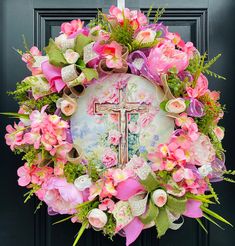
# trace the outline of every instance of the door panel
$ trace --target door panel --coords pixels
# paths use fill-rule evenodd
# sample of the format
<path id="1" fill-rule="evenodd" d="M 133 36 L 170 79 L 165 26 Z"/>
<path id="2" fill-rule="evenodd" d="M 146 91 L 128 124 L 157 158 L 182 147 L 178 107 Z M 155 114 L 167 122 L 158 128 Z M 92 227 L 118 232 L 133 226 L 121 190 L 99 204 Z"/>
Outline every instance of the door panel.
<path id="1" fill-rule="evenodd" d="M 2 32 L 0 43 L 1 51 L 1 70 L 0 111 L 15 111 L 17 107 L 13 99 L 5 95 L 5 91 L 13 90 L 16 83 L 29 74 L 24 65 L 13 51 L 12 47 L 22 48 L 20 36 L 24 33 L 29 43 L 34 44 L 41 48 L 47 44 L 49 38 L 57 36 L 59 32 L 61 23 L 76 18 L 80 18 L 86 22 L 95 17 L 98 9 L 107 12 L 110 5 L 116 1 L 84 0 L 77 1 L 71 0 L 1 0 L 0 5 L 0 13 Z M 225 146 L 227 150 L 227 168 L 232 168 L 232 161 L 235 156 L 232 147 L 232 143 L 235 131 L 229 123 L 233 121 L 235 100 L 233 94 L 234 86 L 232 82 L 234 58 L 234 51 L 232 35 L 232 27 L 235 22 L 234 12 L 235 6 L 232 0 L 221 1 L 217 0 L 199 0 L 195 1 L 181 0 L 160 0 L 155 7 L 166 7 L 165 14 L 159 19 L 168 25 L 170 30 L 179 33 L 185 41 L 193 41 L 201 53 L 208 51 L 210 59 L 221 51 L 225 54 L 214 68 L 220 73 L 224 75 L 229 79 L 225 82 L 211 80 L 211 87 L 222 91 L 222 102 L 226 103 L 228 112 L 223 123 L 227 129 L 227 135 L 225 139 Z M 0 239 L 4 246 L 22 245 L 29 246 L 72 246 L 73 238 L 79 229 L 79 225 L 66 222 L 52 227 L 52 223 L 60 219 L 60 216 L 48 217 L 45 205 L 36 215 L 33 214 L 37 201 L 30 201 L 27 205 L 23 204 L 23 194 L 25 190 L 16 186 L 16 170 L 21 162 L 19 158 L 15 157 L 5 145 L 3 140 L 4 132 L 1 130 L 1 143 L 3 171 L 4 175 L 0 180 L 1 188 L 1 207 Z M 139 246 L 181 246 L 208 246 L 231 245 L 235 244 L 234 230 L 228 228 L 225 232 L 211 225 L 207 226 L 210 234 L 206 235 L 199 227 L 195 221 L 186 219 L 182 228 L 176 232 L 171 230 L 161 240 L 157 240 L 155 228 L 144 231 L 141 237 L 132 245 Z M 220 184 L 217 189 L 221 196 L 221 207 L 214 208 L 226 217 L 230 217 L 231 222 L 235 222 L 235 216 L 233 212 L 233 186 L 226 184 Z M 114 245 L 125 245 L 125 239 L 117 236 L 113 243 L 99 233 L 90 230 L 85 232 L 79 244 L 84 246 L 93 245 L 101 246 Z M 141 9 L 146 13 L 153 0 L 146 0 L 132 1 L 126 1 L 126 6 L 133 9 Z M 11 120 L 1 118 L 1 128 L 5 127 Z"/>

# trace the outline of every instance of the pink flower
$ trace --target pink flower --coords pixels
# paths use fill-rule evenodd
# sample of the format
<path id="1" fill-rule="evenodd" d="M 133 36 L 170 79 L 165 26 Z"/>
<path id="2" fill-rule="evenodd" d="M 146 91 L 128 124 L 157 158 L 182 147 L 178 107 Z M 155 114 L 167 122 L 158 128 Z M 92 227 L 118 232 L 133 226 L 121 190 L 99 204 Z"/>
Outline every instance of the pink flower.
<path id="1" fill-rule="evenodd" d="M 41 135 L 39 131 L 38 130 L 34 131 L 32 129 L 32 131 L 25 134 L 24 137 L 24 141 L 26 144 L 33 145 L 35 149 L 39 149 L 41 142 Z"/>
<path id="2" fill-rule="evenodd" d="M 184 112 L 186 110 L 186 106 L 185 101 L 183 98 L 174 98 L 176 99 L 172 99 L 167 102 L 165 107 L 166 111 L 170 113 L 174 113 L 178 114 Z"/>
<path id="3" fill-rule="evenodd" d="M 21 122 L 19 122 L 19 124 L 14 123 L 14 129 L 11 125 L 7 125 L 6 128 L 7 134 L 5 136 L 6 144 L 9 145 L 11 150 L 13 151 L 15 148 L 16 147 L 21 145 L 24 144 L 23 136 L 24 134 L 24 124 Z"/>
<path id="4" fill-rule="evenodd" d="M 113 166 L 117 165 L 118 161 L 117 157 L 117 153 L 115 152 L 110 148 L 106 148 L 104 151 L 104 153 L 102 157 L 102 163 L 108 168 L 112 167 Z"/>
<path id="5" fill-rule="evenodd" d="M 111 171 L 111 175 L 115 186 L 119 183 L 125 180 L 129 177 L 129 175 L 128 171 L 124 170 L 125 169 L 121 169 L 117 168 L 119 169 L 112 169 Z"/>
<path id="6" fill-rule="evenodd" d="M 67 161 L 67 155 L 71 150 L 73 146 L 72 145 L 72 144 L 66 142 L 62 142 L 61 144 L 53 146 L 53 148 L 50 152 L 51 155 L 56 157 L 56 161 L 59 162 L 63 163 L 64 165 Z"/>
<path id="7" fill-rule="evenodd" d="M 154 191 L 152 195 L 152 199 L 156 206 L 158 207 L 162 207 L 166 204 L 167 200 L 167 193 L 162 189 L 158 189 Z"/>
<path id="8" fill-rule="evenodd" d="M 155 39 L 156 33 L 157 32 L 149 28 L 146 29 L 139 32 L 138 33 L 135 38 L 135 40 L 143 44 L 148 43 L 150 43 L 154 41 Z"/>
<path id="9" fill-rule="evenodd" d="M 118 23 L 123 23 L 124 19 L 124 18 L 129 19 L 130 19 L 130 14 L 131 14 L 129 9 L 127 8 L 126 7 L 123 11 L 117 7 L 113 5 L 112 5 L 109 10 L 110 15 L 109 18 L 112 19 L 116 19 Z"/>
<path id="10" fill-rule="evenodd" d="M 88 199 L 91 201 L 92 200 L 101 194 L 104 184 L 103 180 L 102 179 L 98 179 L 100 180 L 96 181 L 96 183 L 92 184 L 89 190 L 89 195 Z"/>
<path id="11" fill-rule="evenodd" d="M 43 106 L 40 113 L 38 110 L 35 110 L 31 113 L 29 119 L 30 117 L 31 123 L 31 129 L 32 127 L 35 131 L 36 129 L 36 128 L 40 127 L 42 123 L 43 123 L 47 116 L 47 113 L 46 115 L 45 111 L 47 107 L 48 106 L 44 106 L 44 108 Z"/>
<path id="12" fill-rule="evenodd" d="M 221 127 L 217 126 L 213 129 L 213 130 L 215 134 L 219 141 L 221 141 L 224 137 L 224 131 Z"/>
<path id="13" fill-rule="evenodd" d="M 18 182 L 19 186 L 27 186 L 31 181 L 31 171 L 30 166 L 29 168 L 26 162 L 23 167 L 22 165 L 19 169 L 18 167 L 17 174 L 19 177 Z"/>
<path id="14" fill-rule="evenodd" d="M 179 72 L 183 71 L 187 67 L 189 63 L 189 59 L 186 53 L 175 48 L 175 45 L 173 44 L 169 41 L 165 41 L 164 43 L 159 45 L 152 49 L 149 55 L 148 59 L 148 63 L 149 69 L 152 74 L 160 74 L 167 73 L 170 69 L 175 68 Z"/>
<path id="15" fill-rule="evenodd" d="M 120 143 L 121 133 L 119 131 L 115 130 L 113 130 L 109 131 L 109 133 L 108 140 L 110 144 L 117 145 Z"/>
<path id="16" fill-rule="evenodd" d="M 192 98 L 197 98 L 202 96 L 207 92 L 208 88 L 208 81 L 206 77 L 202 74 L 201 73 L 197 81 L 195 88 L 189 87 L 186 88 L 187 94 L 188 92 L 188 96 Z"/>
<path id="17" fill-rule="evenodd" d="M 190 162 L 195 165 L 202 166 L 202 165 L 211 164 L 211 163 L 215 158 L 215 151 L 213 146 L 210 141 L 210 140 L 206 135 L 202 134 L 200 134 L 197 140 L 192 143 L 190 150 Z"/>
<path id="18" fill-rule="evenodd" d="M 71 116 L 75 112 L 77 105 L 76 101 L 72 101 L 72 100 L 70 101 L 66 100 L 62 100 L 60 103 L 60 108 L 62 113 L 66 116 Z"/>
<path id="19" fill-rule="evenodd" d="M 83 22 L 79 19 L 75 20 L 70 21 L 72 22 L 66 22 L 61 25 L 61 33 L 64 33 L 69 36 L 75 33 L 83 28 L 84 22 Z"/>
<path id="20" fill-rule="evenodd" d="M 111 200 L 111 199 L 107 198 L 103 200 L 102 201 L 100 205 L 99 203 L 99 209 L 103 211 L 109 210 L 107 211 L 110 213 L 113 211 L 115 203 Z"/>
<path id="21" fill-rule="evenodd" d="M 88 215 L 88 220 L 91 225 L 96 228 L 99 229 L 103 228 L 107 222 L 108 219 L 106 214 L 101 210 L 96 208 L 95 208 L 91 210 Z"/>
<path id="22" fill-rule="evenodd" d="M 75 186 L 72 184 L 67 182 L 65 178 L 53 177 L 51 177 L 47 182 L 43 184 L 42 189 L 44 190 L 43 194 L 41 191 L 42 196 L 41 197 L 48 206 L 49 207 L 55 212 L 62 214 L 72 214 L 76 213 L 76 207 L 77 205 L 82 203 L 83 201 L 83 197 L 81 192 L 77 190 Z"/>
<path id="23" fill-rule="evenodd" d="M 31 173 L 31 182 L 34 184 L 41 185 L 45 182 L 51 177 L 53 173 L 53 168 L 51 167 L 45 166 L 43 167 L 36 167 Z"/>
<path id="24" fill-rule="evenodd" d="M 115 41 L 113 41 L 109 44 L 103 45 L 101 54 L 105 59 L 106 57 L 106 64 L 108 68 L 121 68 L 123 64 L 122 63 L 122 46 Z"/>
<path id="25" fill-rule="evenodd" d="M 194 121 L 192 118 L 187 116 L 187 113 L 183 113 L 181 114 L 180 115 L 180 116 L 176 118 L 175 122 L 176 126 L 180 127 L 184 127 L 188 128 Z"/>

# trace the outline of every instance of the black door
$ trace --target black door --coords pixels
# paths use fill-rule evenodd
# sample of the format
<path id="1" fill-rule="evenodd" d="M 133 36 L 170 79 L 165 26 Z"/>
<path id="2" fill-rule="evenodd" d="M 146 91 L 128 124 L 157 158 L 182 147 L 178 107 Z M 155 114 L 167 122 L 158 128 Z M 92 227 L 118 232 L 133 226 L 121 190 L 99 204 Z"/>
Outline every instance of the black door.
<path id="1" fill-rule="evenodd" d="M 62 22 L 77 18 L 87 21 L 97 15 L 97 9 L 107 12 L 111 4 L 116 4 L 117 1 L 84 0 L 0 0 L 0 22 L 1 32 L 0 47 L 1 51 L 0 56 L 1 61 L 0 72 L 0 111 L 16 111 L 18 105 L 4 93 L 15 88 L 15 83 L 29 74 L 19 57 L 11 47 L 22 48 L 21 35 L 24 33 L 29 43 L 42 47 L 46 44 L 50 36 L 58 35 L 59 27 Z M 179 32 L 184 39 L 193 41 L 201 52 L 208 51 L 210 58 L 222 51 L 223 55 L 219 62 L 214 67 L 218 73 L 227 77 L 227 81 L 211 80 L 210 87 L 222 90 L 222 102 L 227 105 L 227 112 L 223 123 L 227 130 L 224 145 L 227 151 L 227 166 L 232 170 L 235 157 L 233 148 L 235 133 L 233 120 L 235 116 L 235 90 L 234 79 L 235 50 L 234 46 L 235 4 L 234 0 L 199 0 L 195 1 L 181 0 L 160 0 L 155 2 L 155 7 L 166 7 L 166 12 L 161 19 L 170 26 L 170 30 Z M 4 143 L 4 128 L 11 120 L 0 117 L 1 129 L 0 209 L 0 245 L 5 246 L 21 245 L 28 246 L 72 246 L 73 238 L 78 230 L 78 225 L 67 223 L 52 226 L 52 222 L 59 219 L 47 216 L 45 206 L 34 216 L 36 201 L 31 201 L 24 206 L 23 201 L 23 194 L 25 190 L 18 187 L 17 182 L 16 170 L 22 161 L 13 155 Z M 195 221 L 186 220 L 184 226 L 176 232 L 170 230 L 159 242 L 156 238 L 155 229 L 145 231 L 134 245 L 147 246 L 159 245 L 164 246 L 226 246 L 235 245 L 235 231 L 228 227 L 225 232 L 212 225 L 208 225 L 209 234 L 207 235 L 201 230 Z M 228 184 L 216 185 L 216 189 L 220 195 L 221 206 L 214 209 L 235 224 L 235 215 L 233 211 L 235 202 L 234 193 L 234 186 Z M 90 230 L 84 233 L 79 245 L 85 246 L 92 245 L 124 245 L 125 241 L 122 237 L 116 237 L 113 243 L 99 233 Z M 126 6 L 133 9 L 140 8 L 144 11 L 148 11 L 149 6 L 155 1 L 149 0 L 126 0 Z"/>

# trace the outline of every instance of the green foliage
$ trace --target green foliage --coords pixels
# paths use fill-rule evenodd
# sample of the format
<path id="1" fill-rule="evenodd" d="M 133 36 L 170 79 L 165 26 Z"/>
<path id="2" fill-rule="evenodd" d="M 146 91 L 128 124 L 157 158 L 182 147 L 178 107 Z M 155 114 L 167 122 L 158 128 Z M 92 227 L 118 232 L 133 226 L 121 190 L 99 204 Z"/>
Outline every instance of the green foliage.
<path id="1" fill-rule="evenodd" d="M 96 79 L 98 79 L 98 75 L 99 77 L 98 73 L 96 69 L 89 68 L 86 68 L 82 69 L 82 71 L 84 74 L 87 80 L 90 81 L 95 78 Z"/>
<path id="2" fill-rule="evenodd" d="M 114 26 L 113 27 L 110 23 L 111 35 L 111 39 L 112 39 L 121 44 L 129 48 L 129 50 L 133 41 L 133 37 L 134 31 L 131 25 L 129 20 L 124 18 L 124 21 L 122 25 L 121 24 L 117 24 Z"/>
<path id="3" fill-rule="evenodd" d="M 220 204 L 218 196 L 213 187 L 209 180 L 207 178 L 207 181 L 208 187 L 211 193 L 211 194 L 217 203 Z"/>
<path id="4" fill-rule="evenodd" d="M 185 90 L 185 86 L 187 81 L 181 81 L 176 74 L 172 73 L 170 73 L 167 80 L 168 84 L 169 87 L 172 93 L 175 97 L 179 97 L 183 96 Z"/>
<path id="5" fill-rule="evenodd" d="M 166 209 L 162 208 L 159 208 L 159 213 L 155 220 L 153 221 L 155 222 L 158 234 L 158 238 L 162 237 L 166 232 L 168 229 L 170 225 L 170 222 L 167 214 Z"/>
<path id="6" fill-rule="evenodd" d="M 84 165 L 80 164 L 67 163 L 64 168 L 64 174 L 68 182 L 73 183 L 77 177 L 78 177 L 86 173 L 86 169 Z"/>
<path id="7" fill-rule="evenodd" d="M 148 209 L 145 214 L 140 216 L 139 218 L 143 224 L 147 225 L 147 224 L 151 223 L 154 219 L 155 218 L 158 216 L 159 212 L 159 211 L 158 207 L 155 206 L 151 198 L 149 201 L 149 204 Z"/>
<path id="8" fill-rule="evenodd" d="M 22 160 L 24 160 L 28 163 L 29 167 L 33 162 L 34 160 L 35 162 L 36 155 L 40 152 L 37 150 L 32 146 L 28 146 L 26 151 L 25 152 L 24 156 L 23 154 Z"/>
<path id="9" fill-rule="evenodd" d="M 77 217 L 79 221 L 84 222 L 87 218 L 88 213 L 94 208 L 97 208 L 99 204 L 99 202 L 97 201 L 88 201 L 86 202 L 85 202 L 77 206 L 77 212 L 76 217 Z"/>
<path id="10" fill-rule="evenodd" d="M 145 180 L 141 180 L 139 181 L 145 188 L 148 192 L 152 192 L 154 190 L 158 187 L 159 187 L 159 183 L 155 175 L 154 175 L 150 173 L 149 173 L 146 179 Z"/>
<path id="11" fill-rule="evenodd" d="M 49 63 L 57 67 L 62 67 L 68 64 L 62 52 L 58 46 L 57 46 L 52 38 L 50 38 L 49 43 L 50 44 L 46 47 L 44 49 L 49 58 Z"/>
<path id="12" fill-rule="evenodd" d="M 27 191 L 24 195 L 25 198 L 24 203 L 28 203 L 26 202 L 31 199 L 35 193 L 36 192 L 40 189 L 40 186 L 35 184 L 31 184 L 31 186 L 30 184 L 31 188 L 28 192 Z"/>
<path id="13" fill-rule="evenodd" d="M 98 12 L 97 17 L 91 20 L 88 25 L 90 29 L 91 28 L 96 27 L 96 26 L 100 26 L 101 28 L 102 29 L 106 31 L 109 31 L 109 25 L 106 17 L 99 9 Z"/>
<path id="14" fill-rule="evenodd" d="M 214 72 L 207 69 L 204 71 L 204 72 L 209 75 L 215 78 L 219 79 L 226 80 L 226 78 Z"/>
<path id="15" fill-rule="evenodd" d="M 164 14 L 165 10 L 165 8 L 158 8 L 155 14 L 153 22 L 156 23 L 157 23 L 160 17 Z"/>
<path id="16" fill-rule="evenodd" d="M 218 54 L 205 64 L 204 65 L 202 71 L 203 72 L 211 67 L 221 56 L 221 54 Z"/>
<path id="17" fill-rule="evenodd" d="M 17 90 L 8 92 L 8 95 L 12 95 L 16 101 L 20 102 L 18 103 L 28 100 L 28 92 L 31 88 L 31 84 L 26 80 L 21 81 L 23 82 L 17 82 L 16 85 L 16 89 Z"/>
<path id="18" fill-rule="evenodd" d="M 106 225 L 104 226 L 103 231 L 104 235 L 110 237 L 108 238 L 112 240 L 114 235 L 115 235 L 116 221 L 113 215 L 111 214 L 107 214 L 108 220 Z"/>
<path id="19" fill-rule="evenodd" d="M 76 37 L 75 41 L 75 45 L 74 49 L 81 57 L 83 54 L 83 48 L 87 45 L 92 42 L 92 39 L 91 38 L 86 36 L 82 34 L 80 34 Z"/>

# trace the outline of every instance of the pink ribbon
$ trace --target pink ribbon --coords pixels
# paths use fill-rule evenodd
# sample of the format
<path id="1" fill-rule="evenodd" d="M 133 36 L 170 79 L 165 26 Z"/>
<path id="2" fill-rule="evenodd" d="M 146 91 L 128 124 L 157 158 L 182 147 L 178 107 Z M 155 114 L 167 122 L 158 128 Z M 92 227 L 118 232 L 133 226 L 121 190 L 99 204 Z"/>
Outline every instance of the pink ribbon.
<path id="1" fill-rule="evenodd" d="M 127 225 L 127 226 L 123 228 L 124 232 L 125 232 L 126 240 L 126 246 L 128 246 L 132 243 L 137 239 L 141 232 L 144 228 L 144 226 L 142 222 L 136 217 Z"/>
<path id="2" fill-rule="evenodd" d="M 202 204 L 202 202 L 191 199 L 189 199 L 186 204 L 186 210 L 183 214 L 184 216 L 192 218 L 199 218 L 203 216 L 203 213 L 200 207 Z"/>
<path id="3" fill-rule="evenodd" d="M 61 68 L 56 67 L 52 65 L 47 61 L 44 61 L 41 65 L 42 71 L 47 80 L 48 80 L 51 87 L 51 90 L 54 92 L 59 92 L 64 88 L 66 84 L 63 81 L 61 75 Z"/>
<path id="4" fill-rule="evenodd" d="M 136 194 L 140 192 L 145 190 L 143 186 L 136 180 L 132 178 L 130 178 L 122 182 L 120 182 L 116 188 L 117 191 L 117 195 L 116 196 L 119 200 L 126 201 L 131 197 Z"/>

